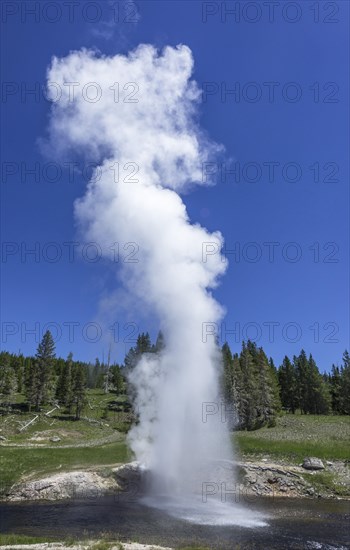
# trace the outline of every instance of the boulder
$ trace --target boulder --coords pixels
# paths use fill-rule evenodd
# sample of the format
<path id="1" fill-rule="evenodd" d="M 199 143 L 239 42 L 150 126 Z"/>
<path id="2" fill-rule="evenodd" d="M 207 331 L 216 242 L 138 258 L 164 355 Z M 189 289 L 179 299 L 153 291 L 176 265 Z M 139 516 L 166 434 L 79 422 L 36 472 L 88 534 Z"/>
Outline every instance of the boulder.
<path id="1" fill-rule="evenodd" d="M 61 441 L 61 437 L 60 439 L 58 436 L 54 436 L 50 438 L 50 441 L 55 443 Z"/>
<path id="2" fill-rule="evenodd" d="M 305 458 L 302 464 L 302 468 L 309 470 L 321 470 L 325 469 L 325 467 L 323 463 L 320 459 L 312 457 L 308 457 L 306 458 Z"/>

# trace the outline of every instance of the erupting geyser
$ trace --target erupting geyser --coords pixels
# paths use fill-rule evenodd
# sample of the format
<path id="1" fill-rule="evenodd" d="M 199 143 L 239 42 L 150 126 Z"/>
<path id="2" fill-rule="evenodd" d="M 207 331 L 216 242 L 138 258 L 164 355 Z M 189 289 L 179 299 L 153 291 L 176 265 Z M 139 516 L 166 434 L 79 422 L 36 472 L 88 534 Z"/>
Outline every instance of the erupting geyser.
<path id="1" fill-rule="evenodd" d="M 129 441 L 138 461 L 152 472 L 154 495 L 168 495 L 167 505 L 170 511 L 196 521 L 209 522 L 214 512 L 214 522 L 240 523 L 237 510 L 222 502 L 223 492 L 232 490 L 232 468 L 226 465 L 233 458 L 227 423 L 221 413 L 219 391 L 220 356 L 214 338 L 202 338 L 204 323 L 219 323 L 224 311 L 210 294 L 227 265 L 220 253 L 222 238 L 219 232 L 211 233 L 199 225 L 190 223 L 185 206 L 179 195 L 189 183 L 203 184 L 202 167 L 204 162 L 213 160 L 222 148 L 207 139 L 196 123 L 196 107 L 200 99 L 199 89 L 191 77 L 193 63 L 191 51 L 187 46 L 167 47 L 160 54 L 151 45 L 142 45 L 129 54 L 106 57 L 87 50 L 76 51 L 61 59 L 54 58 L 48 72 L 48 94 L 53 102 L 47 147 L 51 155 L 62 157 L 72 148 L 98 164 L 84 196 L 75 203 L 75 214 L 85 238 L 97 242 L 108 254 L 111 243 L 136 243 L 138 250 L 136 261 L 119 263 L 122 279 L 129 292 L 158 316 L 167 346 L 160 355 L 144 356 L 132 372 L 132 381 L 137 389 L 136 405 L 141 421 L 130 432 Z M 254 523 L 245 512 L 243 524 Z M 206 254 L 206 242 L 215 253 Z"/>

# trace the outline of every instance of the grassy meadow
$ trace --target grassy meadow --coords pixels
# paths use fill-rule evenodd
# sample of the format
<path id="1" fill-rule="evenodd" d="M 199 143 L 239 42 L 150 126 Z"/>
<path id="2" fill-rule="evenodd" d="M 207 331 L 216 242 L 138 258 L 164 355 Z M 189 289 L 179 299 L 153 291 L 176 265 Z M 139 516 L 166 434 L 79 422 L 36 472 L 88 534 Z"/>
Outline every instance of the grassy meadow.
<path id="1" fill-rule="evenodd" d="M 299 463 L 307 456 L 312 456 L 327 460 L 345 460 L 350 459 L 349 443 L 350 439 L 350 416 L 344 416 L 287 414 L 277 418 L 276 426 L 271 428 L 265 427 L 255 431 L 244 431 L 235 433 L 234 438 L 237 447 L 243 455 L 267 455 L 276 459 L 285 459 L 293 463 Z"/>

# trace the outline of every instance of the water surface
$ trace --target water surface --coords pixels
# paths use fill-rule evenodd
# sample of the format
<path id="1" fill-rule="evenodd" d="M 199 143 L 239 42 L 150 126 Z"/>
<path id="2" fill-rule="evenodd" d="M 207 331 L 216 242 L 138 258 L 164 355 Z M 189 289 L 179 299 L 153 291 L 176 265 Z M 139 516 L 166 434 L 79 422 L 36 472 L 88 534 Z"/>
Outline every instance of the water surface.
<path id="1" fill-rule="evenodd" d="M 97 538 L 104 534 L 123 541 L 132 540 L 145 543 L 167 545 L 175 548 L 192 544 L 201 544 L 214 550 L 239 549 L 348 549 L 350 510 L 348 501 L 336 501 L 276 498 L 260 499 L 245 505 L 248 519 L 252 513 L 255 518 L 260 515 L 266 519 L 261 526 L 215 525 L 197 524 L 174 516 L 164 510 L 147 505 L 139 499 L 130 499 L 119 495 L 100 498 L 51 503 L 0 503 L 0 529 L 2 533 L 14 533 L 35 536 L 42 536 L 58 540 L 70 537 L 88 537 Z"/>

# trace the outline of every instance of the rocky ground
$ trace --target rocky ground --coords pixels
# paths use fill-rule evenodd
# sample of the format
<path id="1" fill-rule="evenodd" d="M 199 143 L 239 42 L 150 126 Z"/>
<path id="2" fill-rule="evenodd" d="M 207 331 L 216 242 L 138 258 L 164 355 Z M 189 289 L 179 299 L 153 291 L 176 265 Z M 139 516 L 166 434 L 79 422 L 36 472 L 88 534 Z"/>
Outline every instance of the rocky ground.
<path id="1" fill-rule="evenodd" d="M 139 479 L 139 469 L 137 463 L 129 463 L 129 464 L 117 466 L 109 469 L 90 469 L 82 471 L 61 472 L 44 478 L 24 481 L 13 486 L 7 495 L 6 500 L 11 501 L 21 501 L 26 500 L 30 501 L 41 500 L 60 500 L 78 498 L 97 498 L 106 495 L 128 490 L 127 485 L 131 480 L 135 481 L 136 475 Z"/>
<path id="2" fill-rule="evenodd" d="M 337 478 L 342 485 L 350 492 L 350 469 L 348 464 L 342 461 L 310 463 L 306 461 L 304 465 L 295 466 L 282 463 L 270 462 L 267 458 L 256 461 L 246 460 L 235 465 L 239 475 L 238 490 L 244 495 L 300 497 L 319 498 L 340 498 L 333 489 L 329 489 L 324 485 L 320 488 L 317 475 L 319 470 Z M 77 498 L 97 498 L 107 494 L 128 493 L 137 494 L 141 492 L 144 479 L 136 462 L 103 469 L 96 468 L 79 471 L 64 472 L 39 479 L 24 480 L 10 488 L 5 500 L 12 501 L 57 500 Z"/>
<path id="3" fill-rule="evenodd" d="M 28 481 L 14 485 L 7 496 L 7 500 L 12 501 L 19 501 L 26 500 L 30 501 L 39 500 L 59 500 L 77 498 L 89 498 L 102 496 L 111 491 L 120 489 L 113 477 L 104 478 L 98 472 L 92 471 L 75 471 L 73 472 L 65 472 L 46 477 L 41 479 Z"/>
<path id="4" fill-rule="evenodd" d="M 256 495 L 282 497 L 282 496 L 293 497 L 340 498 L 331 490 L 327 490 L 324 485 L 320 491 L 319 485 L 313 482 L 313 478 L 321 468 L 307 469 L 301 466 L 293 466 L 282 463 L 271 463 L 264 459 L 261 461 L 253 462 L 249 461 L 239 464 L 244 472 L 243 485 L 247 493 Z M 342 461 L 324 463 L 322 470 L 339 478 L 339 483 L 342 483 L 350 489 L 350 471 L 349 466 Z"/>

